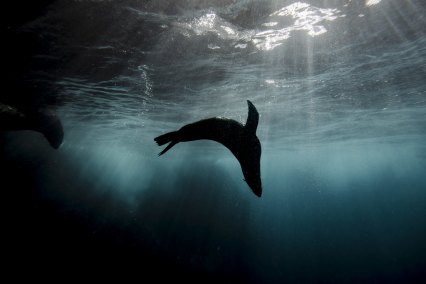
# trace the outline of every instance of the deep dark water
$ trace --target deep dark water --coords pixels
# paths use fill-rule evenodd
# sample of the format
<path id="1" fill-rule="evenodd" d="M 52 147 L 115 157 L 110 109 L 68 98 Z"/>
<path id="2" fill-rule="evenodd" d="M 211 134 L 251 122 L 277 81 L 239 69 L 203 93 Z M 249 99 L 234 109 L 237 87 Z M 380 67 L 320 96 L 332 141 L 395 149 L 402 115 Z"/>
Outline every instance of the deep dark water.
<path id="1" fill-rule="evenodd" d="M 218 165 L 212 165 L 198 159 L 183 167 L 171 167 L 162 172 L 155 170 L 150 180 L 145 183 L 143 192 L 136 192 L 130 200 L 116 191 L 116 185 L 109 185 L 99 181 L 103 168 L 82 169 L 80 160 L 50 149 L 39 136 L 32 145 L 26 145 L 23 133 L 21 137 L 9 137 L 3 147 L 2 158 L 7 167 L 3 172 L 5 200 L 6 254 L 12 267 L 38 270 L 48 266 L 55 270 L 78 274 L 83 271 L 105 275 L 116 273 L 139 274 L 198 280 L 233 281 L 242 283 L 263 282 L 324 282 L 419 283 L 423 275 L 425 245 L 423 241 L 426 227 L 421 217 L 425 214 L 424 181 L 421 177 L 425 161 L 409 158 L 408 173 L 398 171 L 401 163 L 408 162 L 401 158 L 377 161 L 379 154 L 370 152 L 369 162 L 378 163 L 369 166 L 368 173 L 357 169 L 358 176 L 336 180 L 330 172 L 337 169 L 332 165 L 321 170 L 314 169 L 316 162 L 308 161 L 294 162 L 288 169 L 268 168 L 265 177 L 265 187 L 271 191 L 260 200 L 251 200 L 248 189 L 237 185 L 230 174 Z M 356 165 L 360 161 L 349 154 L 339 158 Z M 161 276 L 154 269 L 168 271 Z M 277 197 L 276 191 L 284 191 L 283 196 Z M 271 164 L 280 164 L 271 157 Z M 301 157 L 302 153 L 292 154 Z"/>
<path id="2" fill-rule="evenodd" d="M 112 275 L 148 282 L 148 277 L 196 282 L 253 283 L 423 283 L 426 278 L 426 227 L 424 219 L 426 215 L 425 82 L 425 7 L 422 1 L 383 1 L 309 1 L 292 6 L 295 1 L 42 1 L 23 8 L 8 2 L 2 29 L 6 44 L 4 87 L 0 102 L 25 110 L 48 107 L 56 110 L 64 123 L 65 141 L 59 150 L 53 150 L 40 134 L 28 131 L 0 133 L 0 154 L 2 201 L 2 255 L 6 262 L 5 271 L 15 276 L 76 277 L 108 278 Z M 245 183 L 237 161 L 222 146 L 203 141 L 177 145 L 163 157 L 156 157 L 161 150 L 153 141 L 153 137 L 199 119 L 219 115 L 245 122 L 247 98 L 252 100 L 260 114 L 258 136 L 262 143 L 262 177 L 264 193 L 261 199 L 255 197 Z"/>

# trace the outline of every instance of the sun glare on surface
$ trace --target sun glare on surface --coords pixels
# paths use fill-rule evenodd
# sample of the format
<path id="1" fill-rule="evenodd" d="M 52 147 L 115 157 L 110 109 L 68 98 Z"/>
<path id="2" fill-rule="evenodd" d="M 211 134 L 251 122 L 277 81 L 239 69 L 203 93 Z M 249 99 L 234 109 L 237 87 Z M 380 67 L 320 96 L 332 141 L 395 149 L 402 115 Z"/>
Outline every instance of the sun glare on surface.
<path id="1" fill-rule="evenodd" d="M 372 6 L 380 3 L 382 1 L 380 0 L 366 0 L 366 6 Z"/>

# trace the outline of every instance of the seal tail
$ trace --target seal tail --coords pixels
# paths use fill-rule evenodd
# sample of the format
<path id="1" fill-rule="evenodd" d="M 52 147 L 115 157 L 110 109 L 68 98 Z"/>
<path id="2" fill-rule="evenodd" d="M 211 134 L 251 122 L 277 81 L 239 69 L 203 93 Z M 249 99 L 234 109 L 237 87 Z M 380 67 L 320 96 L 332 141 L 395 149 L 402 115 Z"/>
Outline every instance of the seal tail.
<path id="1" fill-rule="evenodd" d="M 170 132 L 162 135 L 155 138 L 154 139 L 157 143 L 160 147 L 161 146 L 170 142 L 170 143 L 164 150 L 159 153 L 159 156 L 163 155 L 165 153 L 170 149 L 176 144 L 178 143 L 177 138 L 177 131 L 173 131 L 175 132 Z"/>

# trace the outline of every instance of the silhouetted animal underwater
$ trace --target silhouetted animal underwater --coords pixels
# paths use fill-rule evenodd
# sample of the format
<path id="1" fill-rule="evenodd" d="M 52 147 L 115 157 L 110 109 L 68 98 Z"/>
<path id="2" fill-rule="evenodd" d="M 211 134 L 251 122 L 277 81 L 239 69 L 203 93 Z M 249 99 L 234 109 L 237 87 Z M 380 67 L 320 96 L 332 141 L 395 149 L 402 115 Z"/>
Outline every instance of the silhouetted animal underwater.
<path id="1" fill-rule="evenodd" d="M 230 150 L 240 163 L 245 180 L 256 196 L 260 197 L 262 193 L 260 170 L 261 144 L 256 135 L 257 126 L 258 126 L 259 115 L 254 105 L 247 99 L 248 107 L 248 117 L 245 125 L 231 119 L 217 117 L 205 119 L 186 125 L 176 131 L 170 132 L 163 135 L 159 136 L 154 139 L 159 146 L 169 143 L 165 149 L 159 153 L 160 157 L 175 145 L 180 142 L 185 142 L 205 139 L 215 141 L 222 144 Z"/>
<path id="2" fill-rule="evenodd" d="M 52 147 L 58 149 L 62 143 L 64 135 L 62 124 L 59 118 L 53 110 L 45 109 L 36 110 L 31 112 L 24 112 L 5 104 L 0 103 L 0 131 L 32 130 L 42 133 Z"/>

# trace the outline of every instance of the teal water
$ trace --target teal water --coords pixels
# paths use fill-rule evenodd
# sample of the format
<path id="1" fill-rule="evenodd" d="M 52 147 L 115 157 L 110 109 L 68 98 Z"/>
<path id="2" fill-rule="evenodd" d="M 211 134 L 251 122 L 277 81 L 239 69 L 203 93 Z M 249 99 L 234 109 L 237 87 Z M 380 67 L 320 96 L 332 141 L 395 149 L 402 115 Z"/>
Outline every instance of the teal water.
<path id="1" fill-rule="evenodd" d="M 44 264 L 69 273 L 71 266 L 77 275 L 85 270 L 105 276 L 111 273 L 203 281 L 243 283 L 421 283 L 425 280 L 426 188 L 424 173 L 426 166 L 426 88 L 426 44 L 425 5 L 420 1 L 370 1 L 357 1 L 164 1 L 54 1 L 29 20 L 11 28 L 15 44 L 24 52 L 23 63 L 15 66 L 14 56 L 6 62 L 12 66 L 8 85 L 16 91 L 2 96 L 2 102 L 21 107 L 48 105 L 55 108 L 64 125 L 65 141 L 59 150 L 52 150 L 42 136 L 31 131 L 2 133 L 0 137 L 2 172 L 8 220 L 6 226 L 10 266 L 40 270 Z M 244 181 L 238 162 L 226 148 L 210 140 L 178 144 L 164 156 L 156 157 L 160 150 L 152 138 L 188 123 L 214 116 L 228 117 L 244 123 L 247 115 L 247 98 L 255 104 L 260 114 L 257 134 L 262 144 L 261 170 L 264 194 L 258 199 Z M 48 260 L 43 264 L 36 260 L 43 254 Z"/>

